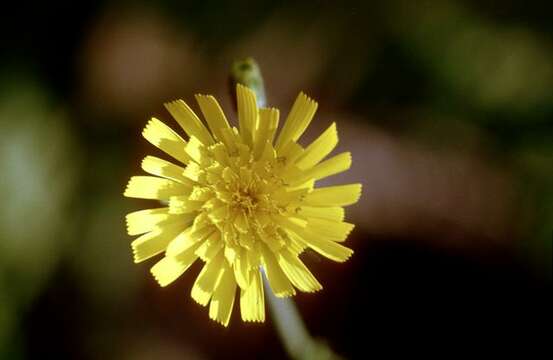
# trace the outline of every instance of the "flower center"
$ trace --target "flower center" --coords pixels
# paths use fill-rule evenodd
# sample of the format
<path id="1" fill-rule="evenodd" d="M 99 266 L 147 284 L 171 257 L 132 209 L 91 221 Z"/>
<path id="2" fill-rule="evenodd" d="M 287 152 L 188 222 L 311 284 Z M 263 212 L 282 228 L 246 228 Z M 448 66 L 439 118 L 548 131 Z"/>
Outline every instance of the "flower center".
<path id="1" fill-rule="evenodd" d="M 245 211 L 248 215 L 252 215 L 256 208 L 258 203 L 257 199 L 254 193 L 250 190 L 240 189 L 232 194 L 232 204 L 235 208 L 239 208 Z"/>

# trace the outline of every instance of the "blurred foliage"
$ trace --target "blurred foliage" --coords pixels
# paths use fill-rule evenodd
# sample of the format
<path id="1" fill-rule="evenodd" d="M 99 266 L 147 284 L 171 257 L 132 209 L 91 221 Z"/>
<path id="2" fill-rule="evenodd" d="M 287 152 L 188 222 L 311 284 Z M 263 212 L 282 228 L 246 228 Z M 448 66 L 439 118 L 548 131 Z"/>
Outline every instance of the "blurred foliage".
<path id="1" fill-rule="evenodd" d="M 67 118 L 62 109 L 55 107 L 46 92 L 32 81 L 25 78 L 16 77 L 5 82 L 0 90 L 0 122 L 3 136 L 0 140 L 0 195 L 3 200 L 0 210 L 0 284 L 1 288 L 0 345 L 4 342 L 11 343 L 9 328 L 13 326 L 17 328 L 17 319 L 27 310 L 27 306 L 48 282 L 50 276 L 64 252 L 64 248 L 71 242 L 74 225 L 66 221 L 71 212 L 73 196 L 78 178 L 79 157 L 77 147 L 68 127 Z"/>

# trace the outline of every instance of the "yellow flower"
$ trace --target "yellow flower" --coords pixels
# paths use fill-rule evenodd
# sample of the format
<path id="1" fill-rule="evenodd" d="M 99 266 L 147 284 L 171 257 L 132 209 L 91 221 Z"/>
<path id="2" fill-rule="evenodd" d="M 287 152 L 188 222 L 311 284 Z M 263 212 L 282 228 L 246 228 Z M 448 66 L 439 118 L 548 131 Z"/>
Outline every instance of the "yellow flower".
<path id="1" fill-rule="evenodd" d="M 165 207 L 132 212 L 126 216 L 128 234 L 141 236 L 132 242 L 134 261 L 138 263 L 164 252 L 165 256 L 150 269 L 160 286 L 166 286 L 178 278 L 199 258 L 205 263 L 192 288 L 191 297 L 204 307 L 209 303 L 209 318 L 228 326 L 235 298 L 236 288 L 240 289 L 240 309 L 242 320 L 263 322 L 265 318 L 264 293 L 261 269 L 266 275 L 271 289 L 277 297 L 293 296 L 296 289 L 306 292 L 318 291 L 323 287 L 298 257 L 307 247 L 334 261 L 343 262 L 354 252 L 341 244 L 355 225 L 343 221 L 345 206 L 355 203 L 360 196 L 361 184 L 354 184 L 314 188 L 316 180 L 347 170 L 351 163 L 350 152 L 342 153 L 323 161 L 338 143 L 337 131 L 334 123 L 306 148 L 296 143 L 316 113 L 317 103 L 300 92 L 278 136 L 274 142 L 279 120 L 279 109 L 257 107 L 255 94 L 245 86 L 237 85 L 239 128 L 231 127 L 217 101 L 212 96 L 196 95 L 196 99 L 208 126 L 209 130 L 184 101 L 178 100 L 164 105 L 189 136 L 188 142 L 156 118 L 151 118 L 142 134 L 151 143 L 180 162 L 183 167 L 153 156 L 147 156 L 142 162 L 143 171 L 156 176 L 135 176 L 131 178 L 124 193 L 127 197 L 161 200 Z"/>

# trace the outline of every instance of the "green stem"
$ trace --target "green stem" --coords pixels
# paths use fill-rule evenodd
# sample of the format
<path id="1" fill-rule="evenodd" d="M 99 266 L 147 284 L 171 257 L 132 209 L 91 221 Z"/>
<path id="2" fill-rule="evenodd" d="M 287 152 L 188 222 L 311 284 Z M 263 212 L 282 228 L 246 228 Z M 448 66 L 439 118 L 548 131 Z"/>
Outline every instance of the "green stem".
<path id="1" fill-rule="evenodd" d="M 238 60 L 233 63 L 231 69 L 231 94 L 234 94 L 235 83 L 239 83 L 245 85 L 255 92 L 258 106 L 263 108 L 266 104 L 266 97 L 263 78 L 262 77 L 260 69 L 256 61 L 252 58 L 247 58 L 243 60 Z"/>
<path id="2" fill-rule="evenodd" d="M 319 359 L 326 360 L 342 359 L 334 353 L 327 344 L 322 341 L 313 338 L 309 333 L 294 302 L 291 298 L 277 298 L 271 290 L 264 272 L 262 270 L 263 275 L 265 291 L 274 324 L 277 332 L 287 352 L 292 359 L 303 360 Z M 261 71 L 256 61 L 252 58 L 247 58 L 243 60 L 237 60 L 232 64 L 231 73 L 231 93 L 234 94 L 234 90 L 236 83 L 242 84 L 253 90 L 256 94 L 258 106 L 262 107 L 266 105 L 266 95 Z"/>

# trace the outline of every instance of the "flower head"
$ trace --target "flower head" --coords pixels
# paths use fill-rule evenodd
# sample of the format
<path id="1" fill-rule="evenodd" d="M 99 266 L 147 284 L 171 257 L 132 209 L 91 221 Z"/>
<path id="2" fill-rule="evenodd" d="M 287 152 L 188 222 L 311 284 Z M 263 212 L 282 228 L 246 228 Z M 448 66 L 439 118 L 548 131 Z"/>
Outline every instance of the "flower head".
<path id="1" fill-rule="evenodd" d="M 341 244 L 355 226 L 344 221 L 344 206 L 355 203 L 360 196 L 361 184 L 354 184 L 314 188 L 317 180 L 347 170 L 352 162 L 348 152 L 324 160 L 338 143 L 336 127 L 334 123 L 305 149 L 297 142 L 315 114 L 317 103 L 302 93 L 297 98 L 279 134 L 275 139 L 279 121 L 279 110 L 272 108 L 258 108 L 255 94 L 245 86 L 237 85 L 238 128 L 230 126 L 217 101 L 212 96 L 196 95 L 196 99 L 207 123 L 208 129 L 187 104 L 180 100 L 164 104 L 189 137 L 188 142 L 156 118 L 151 118 L 142 134 L 150 142 L 182 164 L 178 165 L 149 155 L 142 162 L 142 169 L 153 176 L 133 176 L 123 194 L 128 197 L 160 200 L 167 206 L 138 211 L 126 215 L 128 234 L 140 236 L 131 243 L 135 262 L 140 262 L 162 253 L 164 257 L 150 269 L 160 286 L 166 286 L 178 278 L 199 258 L 205 263 L 192 288 L 191 297 L 202 306 L 209 306 L 209 317 L 224 325 L 228 325 L 238 287 L 242 320 L 263 322 L 265 318 L 264 293 L 261 269 L 266 275 L 271 289 L 277 297 L 294 296 L 296 289 L 310 293 L 323 288 L 298 256 L 308 247 L 333 261 L 344 262 L 354 252 Z"/>

